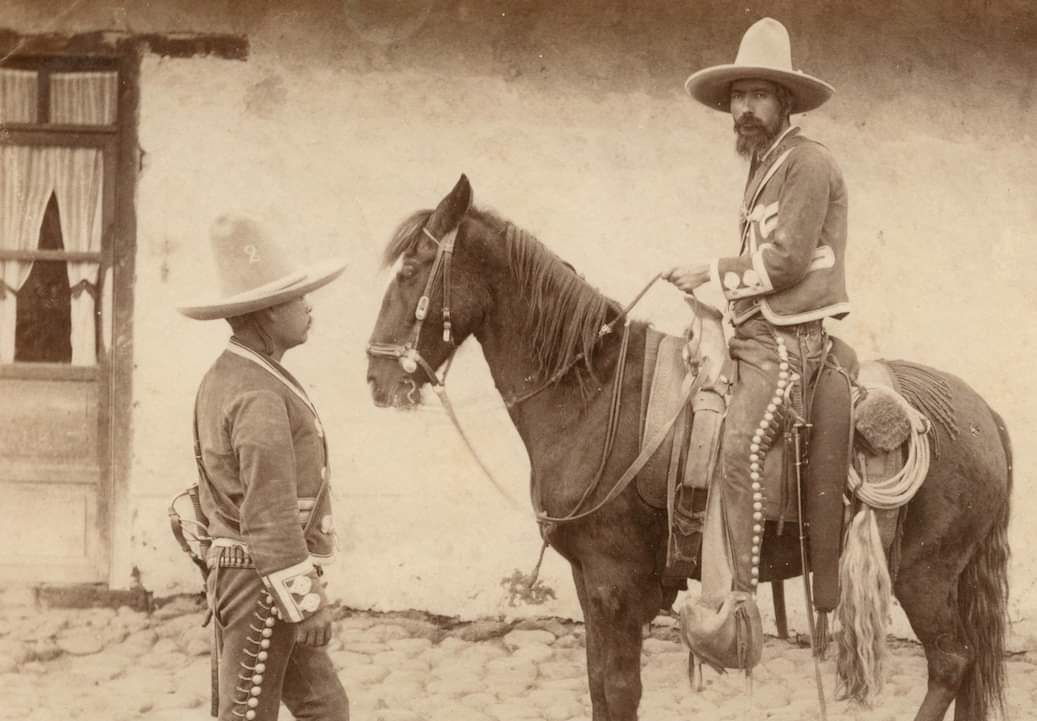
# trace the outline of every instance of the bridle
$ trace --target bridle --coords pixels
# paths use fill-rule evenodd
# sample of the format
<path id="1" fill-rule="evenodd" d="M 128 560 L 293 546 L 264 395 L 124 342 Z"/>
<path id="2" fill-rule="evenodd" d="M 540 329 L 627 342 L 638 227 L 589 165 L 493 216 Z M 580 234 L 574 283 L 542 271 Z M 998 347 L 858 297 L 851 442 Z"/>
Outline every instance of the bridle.
<path id="1" fill-rule="evenodd" d="M 370 343 L 366 351 L 370 357 L 395 358 L 408 376 L 412 376 L 419 367 L 423 370 L 452 422 L 472 455 L 493 486 L 516 508 L 522 507 L 497 481 L 474 447 L 464 431 L 446 393 L 445 382 L 456 348 L 453 341 L 450 313 L 450 269 L 458 228 L 453 229 L 439 240 L 425 226 L 421 232 L 436 244 L 437 250 L 424 290 L 416 305 L 413 324 L 408 338 L 404 344 Z M 601 500 L 590 509 L 581 510 L 603 478 L 618 429 L 619 409 L 629 337 L 629 320 L 625 325 L 621 342 L 620 359 L 613 380 L 608 426 L 598 469 L 576 506 L 566 516 L 552 517 L 541 510 L 537 490 L 533 488 L 534 504 L 538 523 L 542 526 L 577 521 L 594 514 L 618 495 L 632 480 L 665 438 L 664 431 L 647 442 L 638 457 Z M 441 268 L 443 273 L 443 341 L 452 346 L 441 378 L 418 350 L 421 332 L 426 319 L 431 296 Z M 584 357 L 580 352 L 543 383 L 531 390 L 507 400 L 506 405 L 510 408 L 532 398 L 556 383 Z M 599 330 L 599 338 L 610 334 L 621 320 L 625 320 L 634 306 L 662 275 L 657 273 L 629 304 Z M 687 401 L 695 385 L 691 385 L 685 391 Z M 415 388 L 414 379 L 407 379 Z"/>
<path id="2" fill-rule="evenodd" d="M 458 228 L 457 226 L 439 239 L 426 227 L 422 227 L 423 234 L 437 245 L 437 251 L 424 290 L 417 303 L 414 313 L 414 322 L 407 340 L 404 344 L 368 343 L 367 354 L 372 357 L 395 358 L 408 376 L 412 376 L 419 367 L 423 370 L 447 414 L 472 456 L 496 490 L 515 508 L 520 510 L 524 507 L 498 482 L 479 455 L 462 427 L 446 392 L 445 381 L 456 350 L 453 339 L 450 312 L 450 270 Z M 443 274 L 443 341 L 451 346 L 441 377 L 419 351 L 418 346 L 435 283 L 441 269 Z M 414 392 L 417 387 L 412 378 L 408 378 Z"/>
<path id="3" fill-rule="evenodd" d="M 439 239 L 424 225 L 421 232 L 438 247 L 423 293 L 418 300 L 414 313 L 414 320 L 409 337 L 404 344 L 370 343 L 366 351 L 370 357 L 387 357 L 397 359 L 404 372 L 411 376 L 421 366 L 433 388 L 437 390 L 444 388 L 446 378 L 456 347 L 452 349 L 446 361 L 442 378 L 418 350 L 420 335 L 426 318 L 430 300 L 440 269 L 443 273 L 443 341 L 453 346 L 453 341 L 450 311 L 450 272 L 458 226 Z M 559 381 L 578 363 L 583 359 L 584 355 L 581 351 L 536 387 L 520 394 L 510 394 L 505 400 L 506 407 L 512 408 L 541 393 Z M 630 311 L 661 276 L 657 273 L 642 289 L 611 321 L 603 325 L 599 331 L 599 338 L 611 333 L 620 321 L 626 319 Z"/>
<path id="4" fill-rule="evenodd" d="M 367 349 L 368 355 L 372 357 L 387 357 L 397 359 L 404 372 L 411 376 L 419 367 L 424 371 L 434 388 L 442 388 L 456 348 L 453 341 L 450 311 L 450 270 L 458 226 L 439 239 L 426 227 L 421 228 L 424 235 L 436 244 L 437 250 L 423 293 L 417 303 L 414 313 L 414 321 L 408 338 L 404 344 L 370 343 Z M 417 349 L 422 329 L 427 316 L 430 299 L 441 268 L 443 275 L 443 304 L 442 308 L 443 322 L 443 342 L 450 344 L 452 348 L 448 357 L 442 379 Z"/>

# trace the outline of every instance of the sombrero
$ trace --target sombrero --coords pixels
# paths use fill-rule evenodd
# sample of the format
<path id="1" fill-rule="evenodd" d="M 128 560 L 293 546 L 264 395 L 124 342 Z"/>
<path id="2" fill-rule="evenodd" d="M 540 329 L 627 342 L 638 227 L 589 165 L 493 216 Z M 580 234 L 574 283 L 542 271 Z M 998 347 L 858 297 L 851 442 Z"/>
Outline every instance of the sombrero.
<path id="1" fill-rule="evenodd" d="M 792 68 L 789 33 L 780 22 L 771 18 L 763 18 L 751 26 L 744 34 L 734 63 L 709 67 L 692 74 L 685 83 L 685 89 L 693 98 L 712 109 L 725 112 L 730 112 L 730 84 L 736 80 L 759 79 L 770 81 L 786 87 L 793 96 L 791 113 L 800 113 L 815 109 L 828 100 L 834 92 L 834 88 L 826 82 Z"/>
<path id="2" fill-rule="evenodd" d="M 184 315 L 197 320 L 209 320 L 236 316 L 284 303 L 314 290 L 332 281 L 343 272 L 347 264 L 345 260 L 337 258 L 306 266 L 299 266 L 257 221 L 247 217 L 227 214 L 220 217 L 213 224 L 210 235 L 220 286 L 220 295 L 180 306 L 176 309 Z"/>

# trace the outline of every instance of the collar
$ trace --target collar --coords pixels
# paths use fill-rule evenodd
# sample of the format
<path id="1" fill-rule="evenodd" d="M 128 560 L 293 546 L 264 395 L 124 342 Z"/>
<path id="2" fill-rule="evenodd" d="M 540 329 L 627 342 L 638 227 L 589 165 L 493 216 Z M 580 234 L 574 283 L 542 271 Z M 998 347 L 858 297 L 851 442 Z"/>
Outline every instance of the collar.
<path id="1" fill-rule="evenodd" d="M 282 366 L 272 359 L 261 354 L 244 344 L 233 336 L 228 342 L 227 351 L 254 363 L 278 380 L 303 401 L 315 416 L 318 415 L 315 407 L 300 383 Z"/>
<path id="2" fill-rule="evenodd" d="M 800 127 L 796 125 L 790 125 L 774 142 L 763 155 L 758 158 L 757 162 L 761 163 L 789 136 L 800 131 Z"/>

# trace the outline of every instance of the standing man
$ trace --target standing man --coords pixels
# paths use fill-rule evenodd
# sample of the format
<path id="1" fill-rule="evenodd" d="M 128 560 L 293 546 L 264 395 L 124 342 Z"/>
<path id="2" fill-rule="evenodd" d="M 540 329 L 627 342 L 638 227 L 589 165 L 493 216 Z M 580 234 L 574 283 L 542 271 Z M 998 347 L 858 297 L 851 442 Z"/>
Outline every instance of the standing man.
<path id="1" fill-rule="evenodd" d="M 303 386 L 280 364 L 284 352 L 307 341 L 312 312 L 305 295 L 339 277 L 346 263 L 335 260 L 300 269 L 253 219 L 225 215 L 215 222 L 210 235 L 222 291 L 220 297 L 177 309 L 186 316 L 201 320 L 226 318 L 233 333 L 225 349 L 205 375 L 198 391 L 195 414 L 196 454 L 200 470 L 199 498 L 212 540 L 207 556 L 207 592 L 215 630 L 214 662 L 218 662 L 218 708 L 220 721 L 274 721 L 282 700 L 297 719 L 309 721 L 349 721 L 348 699 L 325 648 L 331 637 L 331 617 L 320 576 L 334 549 L 334 530 L 328 488 L 327 446 L 319 417 Z"/>
<path id="2" fill-rule="evenodd" d="M 724 257 L 706 263 L 675 266 L 664 277 L 687 294 L 712 279 L 727 298 L 734 334 L 728 346 L 736 368 L 724 429 L 715 488 L 719 487 L 730 574 L 730 588 L 710 588 L 703 568 L 703 593 L 754 592 L 758 582 L 764 520 L 780 518 L 789 504 L 781 490 L 782 454 L 769 452 L 790 403 L 798 405 L 803 383 L 816 375 L 827 342 L 822 320 L 843 317 L 850 311 L 844 278 L 847 229 L 847 194 L 841 171 L 827 148 L 801 135 L 789 116 L 818 108 L 834 91 L 827 83 L 792 68 L 789 36 L 784 25 L 766 17 L 746 30 L 734 63 L 706 68 L 691 75 L 684 86 L 691 96 L 711 109 L 732 114 L 736 152 L 750 163 L 740 221 L 741 245 L 738 256 Z"/>

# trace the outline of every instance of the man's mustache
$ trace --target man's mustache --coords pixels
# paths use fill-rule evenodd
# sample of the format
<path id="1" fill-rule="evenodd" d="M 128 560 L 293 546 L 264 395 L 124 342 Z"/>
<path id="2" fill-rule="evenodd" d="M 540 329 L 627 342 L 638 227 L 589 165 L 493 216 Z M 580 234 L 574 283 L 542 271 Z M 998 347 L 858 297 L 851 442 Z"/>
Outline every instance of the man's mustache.
<path id="1" fill-rule="evenodd" d="M 765 126 L 763 122 L 754 116 L 746 114 L 735 120 L 734 125 L 734 130 L 739 131 L 752 129 L 755 130 L 766 130 Z"/>

